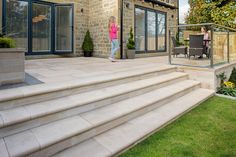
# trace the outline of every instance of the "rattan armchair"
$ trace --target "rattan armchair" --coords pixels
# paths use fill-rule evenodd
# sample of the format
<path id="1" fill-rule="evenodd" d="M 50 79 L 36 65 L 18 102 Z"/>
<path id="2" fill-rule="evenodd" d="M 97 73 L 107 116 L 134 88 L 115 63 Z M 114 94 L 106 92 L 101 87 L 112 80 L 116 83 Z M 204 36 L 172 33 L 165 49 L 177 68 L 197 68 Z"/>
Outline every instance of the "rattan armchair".
<path id="1" fill-rule="evenodd" d="M 180 54 L 186 55 L 184 56 L 187 57 L 187 47 L 185 46 L 178 46 L 177 43 L 176 39 L 174 37 L 170 38 L 172 39 L 173 46 L 172 51 L 172 55 L 176 56 L 176 57 Z"/>
<path id="2" fill-rule="evenodd" d="M 204 51 L 203 43 L 204 41 L 204 35 L 190 35 L 189 38 L 190 38 L 189 45 L 189 60 L 191 56 L 199 56 L 199 57 L 203 55 Z"/>

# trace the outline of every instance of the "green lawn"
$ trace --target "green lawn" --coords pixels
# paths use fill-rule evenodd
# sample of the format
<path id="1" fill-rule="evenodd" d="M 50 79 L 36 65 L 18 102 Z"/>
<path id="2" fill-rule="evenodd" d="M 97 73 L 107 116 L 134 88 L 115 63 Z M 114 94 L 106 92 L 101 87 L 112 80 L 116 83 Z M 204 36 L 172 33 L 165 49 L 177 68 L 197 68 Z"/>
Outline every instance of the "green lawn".
<path id="1" fill-rule="evenodd" d="M 162 129 L 157 133 L 156 133 L 133 148 L 124 153 L 119 157 L 236 157 L 236 101 L 218 97 L 213 97 L 179 119 L 173 123 Z"/>

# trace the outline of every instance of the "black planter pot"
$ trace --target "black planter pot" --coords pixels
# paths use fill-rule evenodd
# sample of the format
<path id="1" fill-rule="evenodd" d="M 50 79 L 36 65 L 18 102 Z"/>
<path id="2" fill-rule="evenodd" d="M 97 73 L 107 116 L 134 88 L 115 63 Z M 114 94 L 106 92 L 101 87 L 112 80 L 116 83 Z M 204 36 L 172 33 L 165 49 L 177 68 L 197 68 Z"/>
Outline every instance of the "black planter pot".
<path id="1" fill-rule="evenodd" d="M 84 53 L 84 57 L 92 57 L 92 52 L 90 51 L 86 52 L 85 50 Z"/>

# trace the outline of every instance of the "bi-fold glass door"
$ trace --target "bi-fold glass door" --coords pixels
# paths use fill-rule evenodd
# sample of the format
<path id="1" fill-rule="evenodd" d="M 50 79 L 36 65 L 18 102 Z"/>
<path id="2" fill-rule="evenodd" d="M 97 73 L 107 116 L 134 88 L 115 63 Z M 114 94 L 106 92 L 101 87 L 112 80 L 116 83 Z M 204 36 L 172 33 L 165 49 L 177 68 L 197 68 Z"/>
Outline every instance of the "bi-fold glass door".
<path id="1" fill-rule="evenodd" d="M 56 53 L 65 52 L 69 52 L 73 51 L 73 7 L 70 5 L 56 5 L 55 8 L 55 47 L 55 51 Z"/>
<path id="2" fill-rule="evenodd" d="M 51 40 L 52 36 L 52 5 L 44 4 L 46 3 L 33 2 L 32 5 L 32 49 L 33 53 L 42 52 L 51 52 L 52 48 Z"/>
<path id="3" fill-rule="evenodd" d="M 29 16 L 28 12 L 29 8 L 29 2 L 27 1 L 21 0 L 23 1 L 9 0 L 4 0 L 6 1 L 2 1 L 2 15 L 3 13 L 2 20 L 3 18 L 2 23 L 3 33 L 12 38 L 13 38 L 16 43 L 16 46 L 28 50 L 28 44 L 29 46 L 28 39 L 28 28 L 29 22 L 28 24 Z"/>
<path id="4" fill-rule="evenodd" d="M 37 54 L 60 53 L 73 53 L 73 4 L 56 4 L 42 1 L 34 0 L 4 0 L 2 5 L 3 11 L 3 27 L 5 34 L 13 38 L 16 42 L 17 47 L 24 48 L 28 50 L 28 54 L 32 55 Z"/>
<path id="5" fill-rule="evenodd" d="M 143 7 L 137 6 L 135 8 L 135 37 L 136 49 L 136 53 L 146 53 L 165 52 L 166 50 L 166 43 L 167 45 L 166 38 L 166 29 L 167 25 L 166 24 L 166 20 L 167 14 L 163 12 Z"/>

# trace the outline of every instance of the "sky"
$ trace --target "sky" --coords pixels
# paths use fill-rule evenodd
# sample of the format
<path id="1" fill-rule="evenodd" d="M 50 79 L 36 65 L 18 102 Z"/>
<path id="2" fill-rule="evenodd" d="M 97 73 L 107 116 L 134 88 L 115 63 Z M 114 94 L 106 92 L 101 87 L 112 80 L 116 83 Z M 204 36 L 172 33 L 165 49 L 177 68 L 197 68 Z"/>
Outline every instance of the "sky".
<path id="1" fill-rule="evenodd" d="M 180 21 L 178 22 L 183 23 L 184 23 L 184 19 L 189 9 L 189 7 L 188 0 L 179 0 L 179 15 Z"/>

